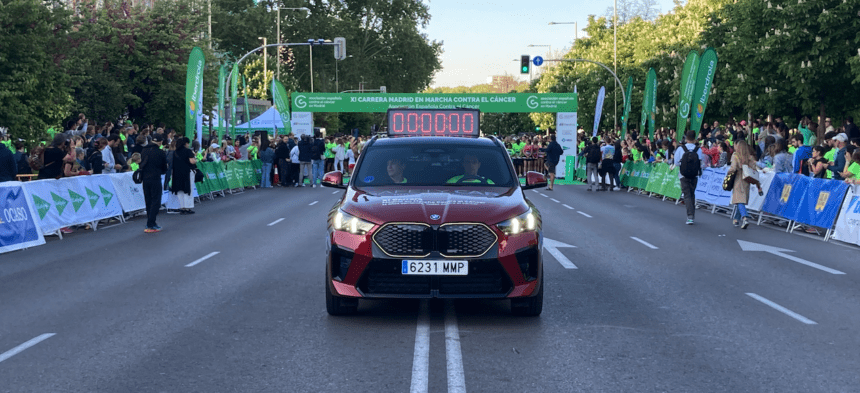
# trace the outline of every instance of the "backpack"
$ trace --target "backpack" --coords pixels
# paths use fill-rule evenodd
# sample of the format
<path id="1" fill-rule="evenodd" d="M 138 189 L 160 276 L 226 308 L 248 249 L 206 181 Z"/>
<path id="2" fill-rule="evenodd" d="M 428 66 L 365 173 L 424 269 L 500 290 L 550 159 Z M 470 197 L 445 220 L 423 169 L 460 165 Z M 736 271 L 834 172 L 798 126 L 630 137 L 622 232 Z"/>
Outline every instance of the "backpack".
<path id="1" fill-rule="evenodd" d="M 601 156 L 601 152 L 599 146 L 595 145 L 591 145 L 591 150 L 587 153 L 587 157 L 586 158 L 588 163 L 596 163 L 600 162 Z"/>
<path id="2" fill-rule="evenodd" d="M 319 160 L 321 155 L 323 154 L 324 144 L 319 140 L 314 140 L 312 143 L 311 149 L 312 159 L 315 160 Z"/>
<path id="3" fill-rule="evenodd" d="M 697 153 L 699 148 L 698 144 L 692 151 L 688 150 L 685 144 L 681 144 L 684 151 L 684 153 L 681 158 L 680 173 L 683 177 L 691 179 L 698 177 L 701 173 L 701 161 Z"/>

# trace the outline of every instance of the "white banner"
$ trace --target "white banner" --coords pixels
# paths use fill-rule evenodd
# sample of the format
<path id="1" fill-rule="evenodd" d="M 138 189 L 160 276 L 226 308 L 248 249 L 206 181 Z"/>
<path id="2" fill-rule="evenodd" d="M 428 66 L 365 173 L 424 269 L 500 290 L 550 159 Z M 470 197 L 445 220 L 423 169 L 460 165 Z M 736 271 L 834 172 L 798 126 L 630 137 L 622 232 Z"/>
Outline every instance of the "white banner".
<path id="1" fill-rule="evenodd" d="M 723 191 L 722 184 L 729 167 L 725 166 L 721 168 L 707 168 L 703 170 L 703 175 L 698 179 L 697 187 L 695 192 L 697 200 L 701 200 L 711 204 L 727 207 L 731 204 L 732 191 Z"/>
<path id="2" fill-rule="evenodd" d="M 605 86 L 601 86 L 599 90 L 598 96 L 596 104 L 593 131 L 592 137 L 597 136 L 599 125 L 601 118 L 602 112 L 602 108 L 604 103 L 605 95 Z"/>
<path id="3" fill-rule="evenodd" d="M 177 195 L 168 190 L 163 190 L 162 194 L 161 203 L 163 205 L 168 209 L 178 209 L 180 208 L 178 199 Z M 196 187 L 196 183 L 193 182 L 194 178 L 193 172 L 191 175 L 192 197 L 196 198 L 199 197 L 198 191 Z M 162 175 L 161 179 L 161 183 L 163 186 L 165 179 L 165 175 Z"/>
<path id="4" fill-rule="evenodd" d="M 750 185 L 750 191 L 749 202 L 747 205 L 747 210 L 757 211 L 761 211 L 764 202 L 771 184 L 776 174 L 775 172 L 764 173 L 760 171 L 759 174 L 759 180 L 762 186 L 763 195 L 759 197 L 757 185 Z"/>
<path id="5" fill-rule="evenodd" d="M 123 211 L 127 213 L 146 209 L 143 193 L 142 185 L 134 183 L 132 179 L 132 172 L 113 174 L 109 175 L 112 182 Z"/>
<path id="6" fill-rule="evenodd" d="M 23 183 L 28 200 L 34 206 L 37 213 L 38 223 L 44 233 L 51 233 L 68 226 L 88 223 L 109 217 L 122 216 L 122 210 L 113 185 L 108 175 L 92 175 L 67 178 L 32 181 Z"/>
<path id="7" fill-rule="evenodd" d="M 556 168 L 556 177 L 565 177 L 566 164 L 568 159 L 573 160 L 575 168 L 577 137 L 577 112 L 558 112 L 556 122 L 556 133 L 557 141 L 561 146 L 564 152 Z"/>
<path id="8" fill-rule="evenodd" d="M 313 112 L 292 112 L 290 124 L 291 122 L 292 133 L 296 136 L 305 135 L 309 135 L 313 136 Z"/>
<path id="9" fill-rule="evenodd" d="M 831 238 L 845 242 L 860 245 L 860 186 L 854 185 L 849 188 L 836 221 L 835 230 Z"/>

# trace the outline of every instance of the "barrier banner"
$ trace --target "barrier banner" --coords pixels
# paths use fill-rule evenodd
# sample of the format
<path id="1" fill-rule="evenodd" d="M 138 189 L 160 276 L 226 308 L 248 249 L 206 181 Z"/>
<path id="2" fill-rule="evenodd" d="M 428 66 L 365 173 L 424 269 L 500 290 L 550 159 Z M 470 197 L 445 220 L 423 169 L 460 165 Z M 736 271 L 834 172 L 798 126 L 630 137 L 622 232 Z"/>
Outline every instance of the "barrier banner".
<path id="1" fill-rule="evenodd" d="M 169 190 L 163 190 L 162 194 L 161 203 L 163 205 L 168 209 L 179 209 L 180 207 L 178 198 L 176 194 L 174 194 Z M 191 186 L 192 190 L 192 197 L 197 197 L 199 196 L 196 184 L 192 182 Z M 164 184 L 165 176 L 166 175 L 162 175 L 162 184 Z"/>
<path id="2" fill-rule="evenodd" d="M 759 196 L 758 193 L 758 186 L 754 185 L 750 185 L 750 191 L 749 202 L 747 205 L 747 210 L 757 211 L 761 211 L 763 205 L 765 201 L 766 196 L 769 192 L 770 187 L 776 174 L 773 172 L 759 172 L 759 180 L 761 184 L 763 193 L 765 195 Z"/>
<path id="3" fill-rule="evenodd" d="M 633 164 L 631 161 L 626 161 L 623 165 L 621 170 L 619 174 L 619 177 L 622 185 L 627 186 L 629 177 L 631 173 L 631 169 Z"/>
<path id="4" fill-rule="evenodd" d="M 795 203 L 799 201 L 800 194 L 797 194 L 798 188 L 793 182 L 792 174 L 784 173 L 779 173 L 773 179 L 762 207 L 762 211 L 793 220 L 796 215 L 797 211 Z M 809 184 L 801 182 L 800 187 L 807 186 Z M 796 199 L 792 200 L 791 195 L 796 194 Z"/>
<path id="5" fill-rule="evenodd" d="M 585 180 L 586 178 L 586 171 L 587 165 L 585 161 L 586 160 L 577 160 L 577 178 Z"/>
<path id="6" fill-rule="evenodd" d="M 836 180 L 816 179 L 796 174 L 792 175 L 800 182 L 804 182 L 808 184 L 806 191 L 800 194 L 800 198 L 799 203 L 792 201 L 796 207 L 795 221 L 804 224 L 827 229 L 832 228 L 848 188 L 848 184 Z"/>
<path id="7" fill-rule="evenodd" d="M 680 191 L 679 168 L 674 168 L 669 171 L 668 166 L 662 181 L 657 192 L 658 194 L 666 196 L 671 198 L 676 199 L 680 198 L 681 191 Z"/>
<path id="8" fill-rule="evenodd" d="M 227 176 L 224 164 L 218 163 L 211 163 L 214 173 L 216 173 L 218 186 L 220 190 L 225 190 L 230 188 L 227 180 Z"/>
<path id="9" fill-rule="evenodd" d="M 146 209 L 142 185 L 133 183 L 132 172 L 124 172 L 126 173 L 110 174 L 108 175 L 116 191 L 122 210 L 127 213 Z"/>
<path id="10" fill-rule="evenodd" d="M 848 188 L 848 190 L 837 219 L 834 232 L 831 238 L 845 242 L 860 245 L 860 186 L 855 185 Z"/>
<path id="11" fill-rule="evenodd" d="M 227 189 L 234 189 L 241 188 L 240 180 L 237 178 L 235 169 L 236 165 L 232 162 L 227 163 L 224 173 L 226 174 Z"/>
<path id="12" fill-rule="evenodd" d="M 704 169 L 701 177 L 699 178 L 695 192 L 696 199 L 704 201 L 710 204 L 726 207 L 730 206 L 732 192 L 722 190 L 722 184 L 728 170 L 728 166 L 720 168 L 708 168 Z"/>
<path id="13" fill-rule="evenodd" d="M 653 170 L 649 177 L 648 183 L 645 189 L 648 192 L 655 193 L 659 194 L 661 190 L 664 179 L 668 170 L 668 165 L 664 163 L 658 163 L 653 166 Z"/>
<path id="14" fill-rule="evenodd" d="M 36 221 L 36 211 L 33 204 L 27 198 L 21 182 L 13 181 L 0 184 L 0 201 L 2 201 L 2 212 L 0 212 L 0 253 L 46 244 L 42 232 Z"/>
<path id="15" fill-rule="evenodd" d="M 255 185 L 257 185 L 261 184 L 262 176 L 262 162 L 259 160 L 252 160 L 251 163 L 254 173 Z"/>
<path id="16" fill-rule="evenodd" d="M 641 172 L 640 170 L 640 175 L 638 179 L 638 184 L 637 188 L 641 189 L 645 189 L 648 183 L 651 174 L 653 170 L 653 166 L 643 162 Z"/>
<path id="17" fill-rule="evenodd" d="M 89 223 L 98 220 L 122 215 L 122 210 L 113 185 L 108 175 L 92 175 L 67 178 L 32 181 L 22 184 L 29 199 L 37 211 L 38 223 L 44 233 L 52 233 L 62 228 L 74 225 Z"/>

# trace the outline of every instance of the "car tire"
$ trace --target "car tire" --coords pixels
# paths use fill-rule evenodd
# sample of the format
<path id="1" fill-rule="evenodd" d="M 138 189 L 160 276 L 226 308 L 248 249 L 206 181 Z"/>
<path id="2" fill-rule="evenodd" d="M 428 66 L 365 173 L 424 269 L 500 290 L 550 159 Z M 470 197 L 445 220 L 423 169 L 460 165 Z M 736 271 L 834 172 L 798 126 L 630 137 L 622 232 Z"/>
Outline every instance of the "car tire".
<path id="1" fill-rule="evenodd" d="M 326 306 L 328 314 L 336 316 L 352 315 L 357 313 L 358 305 L 358 299 L 338 297 L 332 294 L 328 281 L 325 285 Z"/>
<path id="2" fill-rule="evenodd" d="M 544 288 L 543 274 L 541 274 L 541 280 L 539 289 L 537 295 L 531 297 L 519 299 L 511 299 L 511 311 L 513 315 L 522 316 L 529 316 L 533 317 L 538 316 L 542 313 Z"/>

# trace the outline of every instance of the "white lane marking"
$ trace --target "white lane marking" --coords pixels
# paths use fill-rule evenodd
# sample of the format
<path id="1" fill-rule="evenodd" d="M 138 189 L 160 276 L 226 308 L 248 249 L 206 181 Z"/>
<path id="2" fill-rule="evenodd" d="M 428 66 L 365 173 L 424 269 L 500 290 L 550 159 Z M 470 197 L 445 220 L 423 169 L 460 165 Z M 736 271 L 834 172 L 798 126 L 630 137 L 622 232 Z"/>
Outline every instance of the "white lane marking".
<path id="1" fill-rule="evenodd" d="M 561 205 L 571 210 L 574 210 L 574 208 L 566 204 L 563 204 Z"/>
<path id="2" fill-rule="evenodd" d="M 196 260 L 193 262 L 189 264 L 185 265 L 185 267 L 192 267 L 216 255 L 220 253 L 221 252 L 215 251 L 201 258 Z"/>
<path id="3" fill-rule="evenodd" d="M 45 333 L 15 347 L 1 354 L 0 355 L 0 363 L 31 347 L 55 335 L 55 333 Z"/>
<path id="4" fill-rule="evenodd" d="M 412 393 L 428 393 L 429 367 L 429 347 L 430 343 L 429 332 L 430 325 L 429 318 L 429 306 L 427 300 L 421 300 L 416 332 L 412 371 L 412 377 L 410 391 Z"/>
<path id="5" fill-rule="evenodd" d="M 123 223 L 116 223 L 118 224 L 108 225 L 110 226 L 99 227 L 98 229 L 102 230 L 115 227 L 118 226 L 123 225 Z"/>
<path id="6" fill-rule="evenodd" d="M 269 226 L 273 226 L 284 220 L 286 218 L 280 218 L 276 220 L 266 225 Z"/>
<path id="7" fill-rule="evenodd" d="M 309 206 L 311 206 L 319 202 L 317 201 L 315 201 L 309 204 Z"/>
<path id="8" fill-rule="evenodd" d="M 536 193 L 541 193 L 537 190 L 531 190 Z"/>
<path id="9" fill-rule="evenodd" d="M 654 246 L 651 244 L 642 240 L 637 237 L 629 237 L 632 239 L 642 244 L 651 249 L 658 249 L 658 247 Z"/>
<path id="10" fill-rule="evenodd" d="M 554 198 L 550 198 L 550 200 L 554 201 L 552 202 L 560 203 L 560 201 Z"/>
<path id="11" fill-rule="evenodd" d="M 592 218 L 592 216 L 581 211 L 578 211 L 576 212 L 588 218 Z"/>
<path id="12" fill-rule="evenodd" d="M 544 197 L 548 197 L 548 195 L 541 193 L 539 193 L 540 195 Z"/>
<path id="13" fill-rule="evenodd" d="M 818 324 L 817 323 L 792 311 L 773 302 L 754 293 L 745 293 L 749 296 L 779 311 L 805 324 L 812 325 Z"/>
<path id="14" fill-rule="evenodd" d="M 743 251 L 754 251 L 765 252 L 814 268 L 836 275 L 842 275 L 846 273 L 799 258 L 792 255 L 786 254 L 786 252 L 794 252 L 794 251 L 771 246 L 741 240 L 737 240 Z"/>
<path id="15" fill-rule="evenodd" d="M 332 192 L 332 194 L 336 194 L 340 192 L 341 191 L 336 191 Z"/>
<path id="16" fill-rule="evenodd" d="M 445 326 L 446 359 L 447 371 L 448 393 L 465 393 L 466 391 L 464 372 L 460 342 L 460 338 L 455 310 L 452 300 L 446 301 Z"/>
<path id="17" fill-rule="evenodd" d="M 561 265 L 567 269 L 577 269 L 577 267 L 565 256 L 557 249 L 563 247 L 576 248 L 576 246 L 571 245 L 558 241 L 550 239 L 545 237 L 544 239 L 543 246 Z"/>

